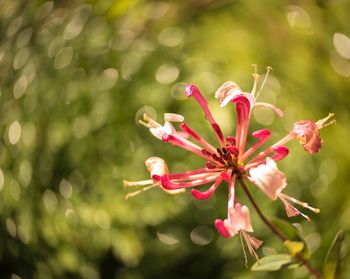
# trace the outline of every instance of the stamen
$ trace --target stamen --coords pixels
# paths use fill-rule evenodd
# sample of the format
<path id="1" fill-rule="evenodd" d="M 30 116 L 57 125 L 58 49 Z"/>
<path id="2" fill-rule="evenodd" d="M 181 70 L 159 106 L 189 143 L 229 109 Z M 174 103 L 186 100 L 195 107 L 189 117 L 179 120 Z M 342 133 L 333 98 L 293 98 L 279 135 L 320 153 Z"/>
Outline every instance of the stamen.
<path id="1" fill-rule="evenodd" d="M 273 68 L 269 66 L 265 69 L 267 70 L 265 76 L 265 77 L 260 87 L 258 92 L 255 97 L 257 99 L 260 93 L 265 85 L 266 82 L 270 72 L 272 69 Z"/>
<path id="2" fill-rule="evenodd" d="M 322 119 L 317 121 L 316 124 L 316 125 L 319 130 L 335 123 L 336 123 L 336 120 L 334 119 L 330 119 L 336 116 L 335 115 L 334 113 L 329 113 L 328 116 Z"/>
<path id="3" fill-rule="evenodd" d="M 309 204 L 305 202 L 302 202 L 292 197 L 286 195 L 282 193 L 279 194 L 282 195 L 285 199 L 289 200 L 294 203 L 298 204 L 305 208 L 309 209 L 309 210 L 314 212 L 315 213 L 320 213 L 320 209 L 318 208 L 316 208 L 309 206 Z"/>
<path id="4" fill-rule="evenodd" d="M 257 65 L 255 64 L 251 65 L 254 67 L 254 73 L 252 74 L 253 76 L 254 81 L 253 85 L 253 89 L 252 89 L 251 93 L 255 98 L 255 95 L 259 81 L 260 76 L 257 72 Z"/>
<path id="5" fill-rule="evenodd" d="M 253 246 L 252 240 L 250 235 L 249 235 L 244 231 L 241 230 L 240 232 L 241 232 L 244 238 L 249 251 L 251 255 L 255 257 L 258 262 L 259 260 L 259 258 Z M 259 247 L 261 243 L 260 244 L 256 244 L 259 245 L 256 247 Z"/>
<path id="6" fill-rule="evenodd" d="M 288 217 L 292 217 L 297 215 L 301 215 L 303 217 L 309 222 L 311 221 L 310 217 L 307 215 L 303 213 L 296 208 L 291 204 L 289 202 L 285 196 L 287 196 L 283 194 L 280 194 L 279 196 L 280 200 L 284 203 L 286 211 Z"/>
<path id="7" fill-rule="evenodd" d="M 154 184 L 152 185 L 151 185 L 147 187 L 146 187 L 134 192 L 128 193 L 125 197 L 126 200 L 137 195 L 141 193 L 157 186 L 159 186 L 158 184 Z"/>
<path id="8" fill-rule="evenodd" d="M 138 120 L 139 123 L 144 126 L 148 128 L 155 128 L 163 126 L 161 125 L 145 113 L 143 115 L 143 120 Z"/>
<path id="9" fill-rule="evenodd" d="M 244 256 L 245 264 L 246 268 L 250 268 L 248 266 L 248 261 L 246 252 L 245 247 L 243 241 L 243 234 L 241 230 L 240 233 L 240 241 Z M 246 239 L 245 240 L 246 242 Z"/>
<path id="10" fill-rule="evenodd" d="M 146 186 L 154 183 L 153 180 L 149 180 L 137 181 L 131 181 L 123 180 L 123 183 L 124 187 L 135 186 Z"/>

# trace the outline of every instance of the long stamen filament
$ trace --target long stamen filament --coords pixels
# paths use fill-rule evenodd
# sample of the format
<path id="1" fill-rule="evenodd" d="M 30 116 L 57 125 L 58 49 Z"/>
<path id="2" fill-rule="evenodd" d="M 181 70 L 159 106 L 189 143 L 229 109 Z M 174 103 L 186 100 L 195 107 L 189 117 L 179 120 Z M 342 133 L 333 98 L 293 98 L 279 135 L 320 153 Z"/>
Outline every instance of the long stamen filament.
<path id="1" fill-rule="evenodd" d="M 146 186 L 154 183 L 153 180 L 149 180 L 135 181 L 131 181 L 123 180 L 123 183 L 124 187 L 134 186 L 138 187 L 136 186 Z"/>
<path id="2" fill-rule="evenodd" d="M 243 240 L 243 235 L 241 230 L 240 233 L 239 232 L 241 246 L 243 251 L 245 264 L 246 268 L 250 268 L 248 266 L 248 261 L 246 252 L 245 247 Z"/>
<path id="3" fill-rule="evenodd" d="M 258 92 L 255 97 L 257 98 L 255 99 L 257 99 L 263 88 L 264 87 L 270 72 L 272 69 L 273 68 L 269 66 L 265 69 L 267 69 L 267 71 L 265 75 L 264 79 L 260 87 Z"/>
<path id="4" fill-rule="evenodd" d="M 257 65 L 255 64 L 251 65 L 254 67 L 254 73 L 252 74 L 253 76 L 254 81 L 253 85 L 253 89 L 252 89 L 251 93 L 255 98 L 255 95 L 257 88 L 260 76 L 257 72 Z"/>
<path id="5" fill-rule="evenodd" d="M 141 193 L 157 186 L 160 186 L 156 184 L 152 184 L 154 185 L 151 185 L 147 187 L 145 187 L 137 191 L 132 192 L 127 194 L 125 197 L 126 200 L 137 195 Z"/>
<path id="6" fill-rule="evenodd" d="M 138 124 L 139 123 L 144 126 L 148 128 L 155 128 L 163 126 L 157 122 L 145 113 L 143 115 L 143 119 L 138 120 Z"/>

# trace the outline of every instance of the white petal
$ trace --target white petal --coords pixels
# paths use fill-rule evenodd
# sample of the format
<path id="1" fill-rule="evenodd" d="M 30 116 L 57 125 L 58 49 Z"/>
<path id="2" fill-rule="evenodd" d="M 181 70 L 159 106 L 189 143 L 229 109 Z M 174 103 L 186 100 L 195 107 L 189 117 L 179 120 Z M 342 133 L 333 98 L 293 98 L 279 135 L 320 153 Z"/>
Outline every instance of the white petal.
<path id="1" fill-rule="evenodd" d="M 166 113 L 165 112 L 164 117 L 165 122 L 182 122 L 184 121 L 184 117 L 182 115 L 171 113 Z"/>

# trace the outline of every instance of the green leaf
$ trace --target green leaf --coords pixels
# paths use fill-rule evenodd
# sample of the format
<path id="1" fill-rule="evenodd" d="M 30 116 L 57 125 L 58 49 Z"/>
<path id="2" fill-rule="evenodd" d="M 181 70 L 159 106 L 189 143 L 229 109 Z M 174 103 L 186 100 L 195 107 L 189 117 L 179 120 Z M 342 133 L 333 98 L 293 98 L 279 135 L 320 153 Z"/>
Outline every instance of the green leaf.
<path id="1" fill-rule="evenodd" d="M 265 257 L 262 258 L 254 264 L 251 268 L 252 271 L 274 271 L 278 270 L 284 266 L 289 264 L 293 261 L 292 256 L 291 256 L 287 254 L 277 254 L 273 255 L 269 255 Z"/>
<path id="2" fill-rule="evenodd" d="M 289 253 L 293 256 L 298 253 L 302 253 L 303 257 L 307 260 L 310 256 L 309 250 L 307 244 L 301 235 L 298 229 L 290 223 L 280 219 L 274 219 L 271 221 L 289 240 L 284 243 L 284 244 L 288 250 Z"/>
<path id="3" fill-rule="evenodd" d="M 344 258 L 344 256 L 342 252 L 342 247 L 344 244 L 344 234 L 341 230 L 336 234 L 335 238 L 332 243 L 327 254 L 324 264 L 324 275 L 325 279 L 332 279 L 339 278 L 339 277 L 341 270 L 341 265 L 342 261 Z"/>

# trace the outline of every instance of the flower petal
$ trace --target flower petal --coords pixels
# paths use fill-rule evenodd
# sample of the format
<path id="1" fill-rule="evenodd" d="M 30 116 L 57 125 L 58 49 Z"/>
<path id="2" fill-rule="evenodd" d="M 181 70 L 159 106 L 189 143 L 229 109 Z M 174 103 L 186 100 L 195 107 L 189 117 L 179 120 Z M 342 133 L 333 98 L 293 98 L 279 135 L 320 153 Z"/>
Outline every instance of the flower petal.
<path id="1" fill-rule="evenodd" d="M 276 161 L 279 160 L 281 160 L 285 158 L 289 153 L 289 149 L 287 147 L 283 146 L 275 146 L 277 147 L 273 147 L 273 150 L 278 154 L 273 155 L 271 158 Z"/>
<path id="2" fill-rule="evenodd" d="M 145 162 L 146 167 L 148 171 L 149 171 L 154 182 L 158 182 L 160 181 L 162 176 L 166 175 L 169 173 L 168 168 L 164 160 L 158 157 L 149 157 Z"/>
<path id="3" fill-rule="evenodd" d="M 224 222 L 224 221 L 220 219 L 216 219 L 215 222 L 215 224 L 216 228 L 221 235 L 226 238 L 232 237 L 232 236 L 229 231 L 228 231 Z"/>
<path id="4" fill-rule="evenodd" d="M 165 122 L 183 122 L 184 120 L 184 116 L 180 115 L 181 114 L 170 113 L 166 113 L 165 112 L 164 117 Z"/>
<path id="5" fill-rule="evenodd" d="M 232 99 L 235 95 L 242 94 L 242 92 L 240 88 L 235 82 L 231 81 L 227 81 L 219 87 L 215 93 L 215 98 L 219 99 L 220 105 L 222 107 L 227 105 Z"/>
<path id="6" fill-rule="evenodd" d="M 256 167 L 249 170 L 250 177 L 253 183 L 259 187 L 270 199 L 275 200 L 280 192 L 287 186 L 286 180 L 286 176 L 282 172 L 278 170 L 275 161 L 270 158 L 266 158 L 266 164 L 261 164 Z"/>
<path id="7" fill-rule="evenodd" d="M 305 151 L 309 152 L 310 153 L 316 153 L 320 150 L 321 146 L 321 142 L 322 142 L 320 137 L 318 128 L 315 122 L 313 122 L 308 120 L 305 120 L 297 122 L 293 125 L 293 132 L 296 136 L 301 144 L 303 145 Z"/>

